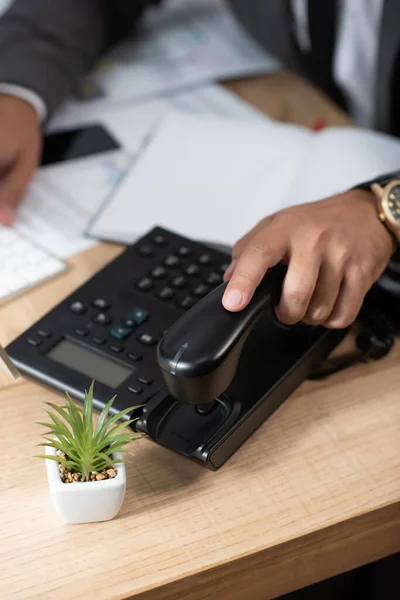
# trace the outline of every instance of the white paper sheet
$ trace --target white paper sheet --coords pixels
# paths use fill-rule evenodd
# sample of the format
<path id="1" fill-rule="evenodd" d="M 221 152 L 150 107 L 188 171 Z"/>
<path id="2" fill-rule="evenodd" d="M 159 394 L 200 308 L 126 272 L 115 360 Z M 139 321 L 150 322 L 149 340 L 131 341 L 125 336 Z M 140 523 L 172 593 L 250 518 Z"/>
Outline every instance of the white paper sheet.
<path id="1" fill-rule="evenodd" d="M 74 161 L 41 169 L 35 179 L 22 204 L 15 224 L 16 228 L 60 258 L 65 258 L 93 245 L 94 241 L 82 235 L 89 223 L 112 192 L 115 186 L 140 151 L 145 141 L 168 112 L 176 107 L 198 115 L 214 115 L 224 119 L 258 122 L 266 120 L 263 115 L 232 93 L 217 85 L 208 85 L 176 96 L 139 105 L 133 104 L 112 110 L 88 110 L 85 105 L 76 110 L 63 110 L 55 117 L 50 125 L 49 130 L 65 129 L 96 122 L 104 124 L 125 150 Z"/>
<path id="2" fill-rule="evenodd" d="M 202 83 L 259 73 L 275 71 L 280 68 L 279 63 L 262 49 L 238 23 L 228 8 L 217 0 L 168 0 L 165 4 L 146 13 L 134 39 L 127 41 L 109 53 L 84 85 L 86 97 L 91 99 L 91 104 L 120 102 L 130 99 L 138 100 L 172 93 Z"/>
<path id="3" fill-rule="evenodd" d="M 39 172 L 20 207 L 14 227 L 19 231 L 60 258 L 64 258 L 88 248 L 93 245 L 93 240 L 84 237 L 85 228 L 93 215 L 112 191 L 119 180 L 125 172 L 132 158 L 129 154 L 117 151 L 101 157 L 77 160 L 61 166 L 49 166 Z"/>
<path id="4" fill-rule="evenodd" d="M 370 180 L 383 174 L 398 170 L 400 166 L 400 144 L 398 138 L 372 131 L 353 128 L 329 128 L 312 137 L 309 149 L 301 168 L 292 183 L 287 200 L 287 204 L 311 202 L 339 193 L 356 185 L 361 182 Z"/>
<path id="5" fill-rule="evenodd" d="M 154 138 L 138 161 L 123 179 L 112 197 L 89 229 L 89 233 L 98 238 L 129 243 L 155 225 L 160 225 L 194 238 L 231 245 L 265 216 L 281 208 L 313 134 L 304 128 L 267 121 L 252 123 L 224 121 L 213 118 L 200 118 L 177 112 L 166 117 Z"/>

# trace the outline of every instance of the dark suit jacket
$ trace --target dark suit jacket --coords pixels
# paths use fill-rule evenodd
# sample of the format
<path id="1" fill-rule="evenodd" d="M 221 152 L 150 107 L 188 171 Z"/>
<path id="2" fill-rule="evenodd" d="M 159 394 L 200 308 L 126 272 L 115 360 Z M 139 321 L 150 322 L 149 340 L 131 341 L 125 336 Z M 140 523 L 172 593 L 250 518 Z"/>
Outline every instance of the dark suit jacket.
<path id="1" fill-rule="evenodd" d="M 14 4 L 0 21 L 0 81 L 23 85 L 37 92 L 44 100 L 51 114 L 64 98 L 77 90 L 78 82 L 108 47 L 131 33 L 144 10 L 152 5 L 160 4 L 163 0 L 15 0 Z M 301 72 L 305 67 L 294 44 L 287 0 L 229 0 L 230 5 L 240 21 L 263 46 L 280 58 L 288 67 Z M 400 43 L 400 11 L 399 0 L 385 0 L 380 41 L 375 128 L 385 131 L 393 131 L 395 110 L 400 98 L 400 64 L 398 58 Z M 312 68 L 306 75 L 313 77 Z"/>

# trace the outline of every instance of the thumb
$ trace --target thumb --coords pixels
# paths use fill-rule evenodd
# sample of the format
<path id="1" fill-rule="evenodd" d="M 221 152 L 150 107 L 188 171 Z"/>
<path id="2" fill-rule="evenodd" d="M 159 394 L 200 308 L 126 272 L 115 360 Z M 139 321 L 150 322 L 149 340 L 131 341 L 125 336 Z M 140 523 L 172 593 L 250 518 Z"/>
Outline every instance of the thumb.
<path id="1" fill-rule="evenodd" d="M 25 153 L 18 158 L 2 180 L 0 190 L 0 223 L 6 225 L 10 225 L 14 218 L 16 210 L 29 183 L 34 174 L 36 166 L 36 159 Z"/>
<path id="2" fill-rule="evenodd" d="M 288 239 L 279 228 L 271 224 L 258 233 L 249 243 L 243 251 L 235 266 L 233 273 L 224 294 L 222 302 L 226 309 L 234 312 L 239 311 L 246 307 L 250 301 L 257 287 L 263 278 L 267 270 L 280 262 L 286 255 L 288 251 Z"/>

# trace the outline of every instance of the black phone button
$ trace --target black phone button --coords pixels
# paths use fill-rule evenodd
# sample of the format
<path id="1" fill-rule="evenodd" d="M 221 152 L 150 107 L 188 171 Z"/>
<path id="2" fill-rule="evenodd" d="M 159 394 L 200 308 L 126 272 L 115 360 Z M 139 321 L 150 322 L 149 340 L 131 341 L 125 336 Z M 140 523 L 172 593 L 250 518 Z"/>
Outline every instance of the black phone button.
<path id="1" fill-rule="evenodd" d="M 110 306 L 108 302 L 105 299 L 101 298 L 95 298 L 91 303 L 93 307 L 101 311 L 103 311 L 107 310 Z"/>
<path id="2" fill-rule="evenodd" d="M 53 332 L 50 330 L 39 329 L 37 332 L 38 335 L 43 338 L 49 338 L 52 336 Z"/>
<path id="3" fill-rule="evenodd" d="M 79 328 L 75 330 L 75 332 L 76 334 L 82 337 L 87 336 L 89 332 L 89 329 L 88 329 Z"/>
<path id="4" fill-rule="evenodd" d="M 144 385 L 148 386 L 152 384 L 153 382 L 153 380 L 145 378 L 146 377 L 137 377 L 138 382 Z"/>
<path id="5" fill-rule="evenodd" d="M 222 281 L 222 277 L 219 273 L 213 272 L 211 272 L 206 275 L 205 280 L 206 283 L 212 286 L 216 286 L 219 285 Z"/>
<path id="6" fill-rule="evenodd" d="M 172 268 L 179 266 L 180 262 L 180 260 L 177 256 L 173 255 L 170 255 L 166 257 L 164 261 L 165 266 Z"/>
<path id="7" fill-rule="evenodd" d="M 198 276 L 200 272 L 200 268 L 196 265 L 195 264 L 191 264 L 184 270 L 185 274 L 191 277 L 193 277 Z"/>
<path id="8" fill-rule="evenodd" d="M 148 333 L 143 333 L 137 338 L 140 343 L 147 346 L 151 346 L 156 344 L 157 342 L 156 338 L 155 338 L 151 335 Z"/>
<path id="9" fill-rule="evenodd" d="M 212 264 L 213 261 L 212 256 L 210 253 L 205 253 L 201 255 L 200 255 L 198 259 L 199 263 L 203 265 L 204 266 Z"/>
<path id="10" fill-rule="evenodd" d="M 175 292 L 169 287 L 164 287 L 164 288 L 160 290 L 157 294 L 158 297 L 163 300 L 169 300 L 174 298 L 175 296 Z"/>
<path id="11" fill-rule="evenodd" d="M 166 241 L 165 237 L 159 234 L 158 234 L 154 236 L 153 235 L 152 242 L 155 244 L 159 246 L 164 246 L 166 245 Z"/>
<path id="12" fill-rule="evenodd" d="M 143 245 L 139 247 L 139 253 L 144 257 L 150 257 L 154 255 L 154 251 L 152 247 L 149 245 L 143 244 L 145 245 Z"/>
<path id="13" fill-rule="evenodd" d="M 140 386 L 128 386 L 127 390 L 134 394 L 138 395 L 141 394 L 143 390 L 142 389 Z"/>
<path id="14" fill-rule="evenodd" d="M 182 257 L 187 257 L 191 255 L 192 254 L 192 250 L 189 247 L 185 246 L 181 246 L 178 250 L 178 254 Z"/>
<path id="15" fill-rule="evenodd" d="M 100 325 L 107 325 L 111 323 L 111 319 L 104 313 L 100 313 L 96 315 L 95 315 L 92 320 L 97 324 Z"/>
<path id="16" fill-rule="evenodd" d="M 160 266 L 156 266 L 150 273 L 151 277 L 155 279 L 163 279 L 167 276 L 167 272 L 165 268 Z"/>
<path id="17" fill-rule="evenodd" d="M 196 296 L 200 297 L 204 297 L 210 290 L 211 289 L 207 286 L 202 284 L 198 284 L 193 290 L 193 292 Z"/>
<path id="18" fill-rule="evenodd" d="M 95 337 L 92 337 L 92 340 L 95 344 L 100 345 L 104 344 L 105 343 L 105 339 L 102 338 L 97 336 L 93 336 Z"/>
<path id="19" fill-rule="evenodd" d="M 189 295 L 188 295 L 178 302 L 178 306 L 186 310 L 192 307 L 196 303 L 196 299 Z"/>
<path id="20" fill-rule="evenodd" d="M 87 310 L 85 306 L 79 301 L 75 301 L 69 306 L 69 310 L 75 314 L 79 315 L 84 314 Z"/>
<path id="21" fill-rule="evenodd" d="M 122 346 L 114 345 L 109 345 L 110 350 L 115 353 L 120 353 L 124 351 L 124 348 Z"/>
<path id="22" fill-rule="evenodd" d="M 129 352 L 128 352 L 126 356 L 128 357 L 128 359 L 135 361 L 133 362 L 138 362 L 142 360 L 143 357 L 141 355 Z"/>
<path id="23" fill-rule="evenodd" d="M 139 289 L 141 291 L 147 291 L 151 290 L 154 286 L 154 285 L 153 281 L 149 278 L 146 277 L 146 278 L 141 279 L 136 285 L 137 289 Z"/>
<path id="24" fill-rule="evenodd" d="M 174 287 L 180 289 L 184 288 L 187 284 L 187 280 L 184 276 L 180 275 L 178 275 L 178 276 L 173 279 L 172 278 L 171 285 Z"/>
<path id="25" fill-rule="evenodd" d="M 39 338 L 28 337 L 26 341 L 27 341 L 28 344 L 34 347 L 37 347 L 41 345 L 42 344 L 42 340 L 38 339 Z"/>

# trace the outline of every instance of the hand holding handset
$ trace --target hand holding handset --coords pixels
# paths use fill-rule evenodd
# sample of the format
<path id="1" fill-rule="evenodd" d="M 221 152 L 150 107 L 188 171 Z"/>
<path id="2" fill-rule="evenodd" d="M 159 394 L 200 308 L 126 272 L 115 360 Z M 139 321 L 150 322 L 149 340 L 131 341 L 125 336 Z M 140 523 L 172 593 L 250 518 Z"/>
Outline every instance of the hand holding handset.
<path id="1" fill-rule="evenodd" d="M 210 403 L 228 388 L 234 377 L 243 347 L 249 334 L 259 319 L 268 311 L 272 311 L 279 302 L 286 267 L 281 264 L 269 270 L 256 290 L 251 302 L 245 309 L 239 312 L 230 312 L 223 307 L 222 300 L 227 283 L 222 284 L 211 292 L 193 308 L 182 316 L 172 328 L 165 334 L 158 347 L 158 362 L 168 389 L 173 397 L 188 403 L 198 405 Z"/>

